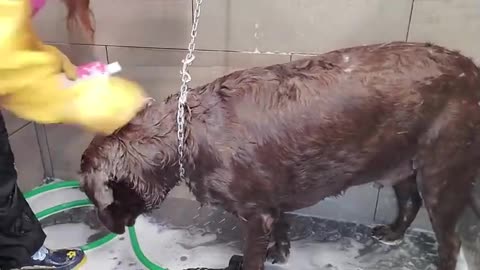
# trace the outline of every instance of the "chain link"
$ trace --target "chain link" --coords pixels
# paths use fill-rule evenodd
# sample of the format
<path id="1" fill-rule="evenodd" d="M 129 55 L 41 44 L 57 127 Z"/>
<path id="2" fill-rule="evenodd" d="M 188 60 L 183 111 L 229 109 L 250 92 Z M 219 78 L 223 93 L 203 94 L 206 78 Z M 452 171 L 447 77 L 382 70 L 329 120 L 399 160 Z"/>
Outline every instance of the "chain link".
<path id="1" fill-rule="evenodd" d="M 185 112 L 188 107 L 187 103 L 188 89 L 188 84 L 191 80 L 191 76 L 188 70 L 188 68 L 193 62 L 195 58 L 194 54 L 195 48 L 195 43 L 201 8 L 202 0 L 196 0 L 196 5 L 195 10 L 193 16 L 193 21 L 191 33 L 191 40 L 188 46 L 188 52 L 186 56 L 182 61 L 182 68 L 180 73 L 181 75 L 182 84 L 180 88 L 180 94 L 178 103 L 177 122 L 178 129 L 177 130 L 178 143 L 179 163 L 179 176 L 182 181 L 186 181 L 184 162 L 185 134 L 185 123 L 186 125 Z"/>

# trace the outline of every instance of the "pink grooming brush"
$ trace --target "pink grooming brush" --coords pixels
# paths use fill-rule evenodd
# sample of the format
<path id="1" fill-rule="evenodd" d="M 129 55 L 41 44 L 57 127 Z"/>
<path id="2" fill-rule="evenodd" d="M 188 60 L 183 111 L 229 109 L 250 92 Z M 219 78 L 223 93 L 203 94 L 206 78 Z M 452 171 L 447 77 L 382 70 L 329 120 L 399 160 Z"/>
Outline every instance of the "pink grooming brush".
<path id="1" fill-rule="evenodd" d="M 32 16 L 33 16 L 42 8 L 43 8 L 46 2 L 46 0 L 29 0 L 31 1 L 32 11 Z"/>
<path id="2" fill-rule="evenodd" d="M 112 75 L 116 73 L 121 71 L 121 67 L 118 62 L 111 63 L 107 65 L 100 62 L 92 62 L 78 67 L 77 70 L 77 74 L 79 79 L 80 79 L 93 76 L 102 75 Z"/>

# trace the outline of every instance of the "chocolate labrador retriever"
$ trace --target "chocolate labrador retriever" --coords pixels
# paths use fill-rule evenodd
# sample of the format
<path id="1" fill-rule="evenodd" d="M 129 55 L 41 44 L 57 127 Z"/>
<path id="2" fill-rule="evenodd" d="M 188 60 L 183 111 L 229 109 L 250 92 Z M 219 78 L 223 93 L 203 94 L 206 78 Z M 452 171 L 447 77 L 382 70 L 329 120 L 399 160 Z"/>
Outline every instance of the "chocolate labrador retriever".
<path id="1" fill-rule="evenodd" d="M 428 211 L 439 246 L 439 270 L 454 270 L 461 243 L 455 231 L 456 223 L 464 208 L 472 203 L 470 192 L 480 167 L 480 69 L 468 58 L 459 53 L 431 44 L 395 42 L 337 50 L 321 55 L 288 63 L 237 71 L 190 91 L 188 102 L 186 160 L 187 184 L 200 203 L 220 206 L 236 216 L 245 224 L 247 231 L 243 262 L 244 270 L 262 270 L 267 258 L 277 261 L 285 261 L 290 247 L 284 213 L 313 205 L 327 197 L 338 195 L 350 187 L 371 182 L 393 185 L 398 200 L 399 214 L 394 224 L 374 228 L 376 238 L 391 241 L 401 238 L 414 219 L 423 201 Z M 173 95 L 163 102 L 149 104 L 128 124 L 109 136 L 97 136 L 83 154 L 81 164 L 82 186 L 87 195 L 96 205 L 100 219 L 111 232 L 123 233 L 125 225 L 133 225 L 137 216 L 161 203 L 173 187 L 179 183 L 176 116 L 178 95 Z"/>

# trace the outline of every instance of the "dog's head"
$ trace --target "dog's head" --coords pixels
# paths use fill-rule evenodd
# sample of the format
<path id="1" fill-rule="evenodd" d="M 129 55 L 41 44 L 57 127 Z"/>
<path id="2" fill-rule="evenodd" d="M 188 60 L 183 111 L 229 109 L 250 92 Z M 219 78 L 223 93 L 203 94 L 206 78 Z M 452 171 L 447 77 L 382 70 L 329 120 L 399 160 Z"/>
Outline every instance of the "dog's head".
<path id="1" fill-rule="evenodd" d="M 133 171 L 129 171 L 127 158 L 125 156 L 128 150 L 108 137 L 98 136 L 92 142 L 82 156 L 80 173 L 81 189 L 93 203 L 96 207 L 99 219 L 109 230 L 120 235 L 125 232 L 125 226 L 132 226 L 139 215 L 147 210 L 146 201 L 143 196 L 136 191 L 133 183 L 136 181 L 143 181 Z"/>
<path id="2" fill-rule="evenodd" d="M 84 152 L 81 159 L 80 178 L 81 188 L 96 207 L 99 219 L 111 232 L 121 234 L 125 232 L 125 226 L 132 226 L 139 215 L 152 209 L 162 201 L 178 180 L 168 172 L 173 171 L 174 163 L 172 157 L 176 155 L 170 150 L 175 148 L 164 143 L 169 139 L 164 140 L 165 133 L 158 132 L 158 123 L 149 118 L 145 112 L 141 112 L 135 119 L 120 130 L 109 136 L 96 136 Z"/>

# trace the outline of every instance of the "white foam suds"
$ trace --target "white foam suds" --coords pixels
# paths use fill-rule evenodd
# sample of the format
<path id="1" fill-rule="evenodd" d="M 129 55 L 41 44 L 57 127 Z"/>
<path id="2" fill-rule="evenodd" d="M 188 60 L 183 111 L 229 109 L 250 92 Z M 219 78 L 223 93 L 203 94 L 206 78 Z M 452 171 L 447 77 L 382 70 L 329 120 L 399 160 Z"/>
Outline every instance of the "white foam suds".
<path id="1" fill-rule="evenodd" d="M 90 229 L 87 225 L 83 224 L 58 224 L 60 225 L 49 226 L 44 229 L 47 236 L 45 244 L 50 248 L 56 249 L 59 248 L 65 248 L 65 246 L 78 246 L 82 245 L 87 244 L 87 240 L 88 236 L 93 235 L 96 231 Z"/>
<path id="2" fill-rule="evenodd" d="M 284 265 L 267 265 L 267 270 L 280 269 L 284 270 L 291 269 L 314 270 L 319 269 L 342 270 L 356 270 L 363 269 L 359 267 L 357 259 L 355 258 L 358 254 L 359 249 L 362 245 L 357 243 L 347 250 L 341 250 L 341 249 L 338 243 L 321 243 L 323 244 L 308 243 L 300 241 L 301 242 L 293 242 L 291 253 L 288 263 Z"/>
<path id="3" fill-rule="evenodd" d="M 181 269 L 198 267 L 219 268 L 224 268 L 233 254 L 239 254 L 239 250 L 227 243 L 221 243 L 217 241 L 216 235 L 200 231 L 194 232 L 183 230 L 162 228 L 158 225 L 150 223 L 142 216 L 137 222 L 136 228 L 140 244 L 145 255 L 156 263 L 169 269 Z M 267 264 L 266 270 L 284 270 L 291 269 L 314 270 L 320 269 L 353 270 L 366 269 L 357 257 L 363 245 L 351 239 L 348 244 L 348 249 L 340 243 L 313 243 L 305 241 L 293 242 L 289 262 L 284 265 L 276 265 Z M 115 240 L 110 244 L 88 253 L 88 260 L 87 269 L 129 269 L 129 265 L 134 269 L 134 257 L 126 234 L 124 241 Z M 47 228 L 48 241 L 47 245 L 54 248 L 63 246 L 84 244 L 86 238 L 93 233 L 84 225 L 76 224 L 74 225 L 60 225 Z"/>
<path id="4" fill-rule="evenodd" d="M 97 269 L 100 270 L 133 270 L 146 269 L 135 257 L 131 248 L 128 236 L 127 235 L 123 241 L 115 240 L 111 243 L 94 250 L 87 253 L 87 262 L 82 269 L 83 270 Z"/>
<path id="5" fill-rule="evenodd" d="M 87 252 L 87 261 L 82 269 L 100 269 L 104 270 L 125 269 L 142 269 L 141 264 L 137 260 L 134 255 L 130 245 L 129 239 L 127 234 L 118 237 L 111 242 L 96 249 Z M 62 224 L 47 227 L 45 230 L 47 237 L 45 244 L 48 247 L 53 249 L 69 247 L 86 244 L 88 237 L 96 232 L 92 230 L 85 224 Z M 123 241 L 119 240 L 122 236 Z"/>
<path id="6" fill-rule="evenodd" d="M 217 242 L 216 235 L 211 233 L 204 233 L 203 231 L 193 232 L 186 230 L 182 230 L 159 228 L 159 226 L 148 222 L 143 217 L 137 221 L 136 226 L 138 233 L 139 242 L 146 255 L 154 261 L 163 266 L 170 269 L 180 269 L 200 267 L 219 268 L 224 268 L 233 254 L 239 252 L 227 244 Z M 157 251 L 162 249 L 162 253 Z"/>
<path id="7" fill-rule="evenodd" d="M 218 241 L 216 235 L 199 230 L 195 232 L 183 229 L 170 229 L 148 222 L 146 218 L 140 217 L 137 222 L 136 226 L 138 238 L 143 251 L 148 258 L 158 264 L 169 269 L 181 269 L 199 267 L 224 268 L 232 255 L 241 252 L 231 243 L 222 243 Z M 266 270 L 282 270 L 291 269 L 314 270 L 320 269 L 355 270 L 362 269 L 356 257 L 363 246 L 352 239 L 348 245 L 348 249 L 339 243 L 315 243 L 298 241 L 292 243 L 291 255 L 288 263 L 284 265 L 276 265 L 267 264 Z M 135 259 L 129 242 L 128 235 L 124 234 L 124 241 L 116 240 L 98 249 L 88 252 L 88 262 L 85 269 L 138 269 L 140 265 Z M 81 224 L 56 225 L 45 229 L 48 236 L 46 244 L 52 248 L 59 248 L 67 246 L 77 246 L 85 243 L 87 238 L 94 233 L 87 225 Z"/>

